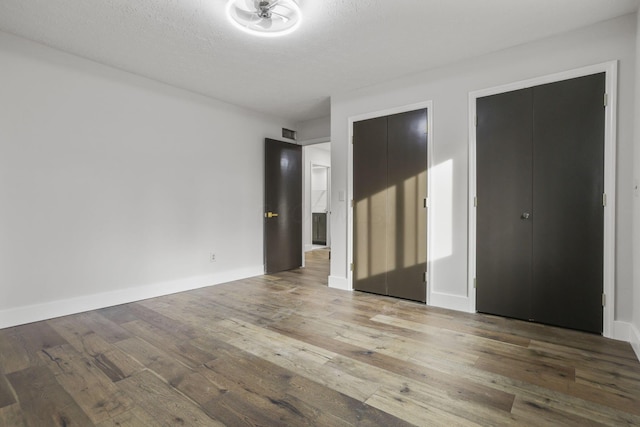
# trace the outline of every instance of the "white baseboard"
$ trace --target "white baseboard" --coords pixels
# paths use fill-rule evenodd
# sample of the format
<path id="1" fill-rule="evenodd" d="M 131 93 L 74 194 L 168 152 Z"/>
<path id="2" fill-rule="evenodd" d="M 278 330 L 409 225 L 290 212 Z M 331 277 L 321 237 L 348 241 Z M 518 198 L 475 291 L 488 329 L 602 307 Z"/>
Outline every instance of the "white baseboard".
<path id="1" fill-rule="evenodd" d="M 631 323 L 626 322 L 622 321 L 614 321 L 612 335 L 607 338 L 609 338 L 621 341 L 630 342 L 631 330 Z"/>
<path id="2" fill-rule="evenodd" d="M 352 289 L 347 278 L 346 277 L 334 276 L 329 276 L 328 279 L 328 285 L 331 289 L 332 288 L 351 291 Z"/>
<path id="3" fill-rule="evenodd" d="M 430 295 L 429 305 L 437 307 L 464 312 L 473 312 L 469 310 L 469 298 L 465 296 L 453 295 L 451 294 L 441 293 L 433 291 Z"/>
<path id="4" fill-rule="evenodd" d="M 610 338 L 622 341 L 629 342 L 634 350 L 637 357 L 640 362 L 640 331 L 632 323 L 621 321 L 614 321 L 613 330 L 613 334 Z"/>
<path id="5" fill-rule="evenodd" d="M 639 361 L 640 361 L 640 331 L 635 325 L 631 324 L 630 327 L 630 337 L 629 341 L 631 345 L 634 350 Z"/>
<path id="6" fill-rule="evenodd" d="M 125 289 L 73 298 L 32 305 L 0 310 L 0 329 L 53 318 L 142 300 L 171 294 L 224 283 L 264 274 L 264 267 L 261 265 L 252 267 L 222 272 L 210 275 L 192 277 L 183 279 L 133 287 Z"/>

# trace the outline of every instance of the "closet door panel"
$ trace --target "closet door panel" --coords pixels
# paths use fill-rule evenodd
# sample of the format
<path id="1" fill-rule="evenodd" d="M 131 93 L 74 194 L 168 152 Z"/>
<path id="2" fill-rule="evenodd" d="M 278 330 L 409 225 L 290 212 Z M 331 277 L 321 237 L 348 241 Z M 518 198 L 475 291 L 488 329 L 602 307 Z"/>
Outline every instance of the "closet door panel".
<path id="1" fill-rule="evenodd" d="M 427 240 L 426 225 L 426 210 L 424 206 L 427 184 L 427 110 L 424 109 L 388 116 L 388 150 L 387 168 L 388 172 L 387 249 L 387 282 L 389 295 L 401 298 L 426 302 L 426 284 L 424 280 L 426 269 L 426 244 Z"/>
<path id="2" fill-rule="evenodd" d="M 530 304 L 532 244 L 532 89 L 514 91 L 477 99 L 477 127 L 476 131 L 477 169 L 477 212 L 476 275 L 477 280 L 476 309 L 481 312 L 528 320 L 530 312 Z"/>
<path id="3" fill-rule="evenodd" d="M 605 75 L 603 73 L 535 87 L 534 94 L 533 218 L 533 271 L 532 306 L 534 319 L 540 322 L 598 333 L 602 333 L 603 247 L 604 138 L 604 113 L 603 96 L 605 92 Z"/>
<path id="4" fill-rule="evenodd" d="M 387 267 L 387 125 L 387 118 L 383 117 L 358 122 L 354 123 L 353 166 L 354 219 L 353 238 L 353 257 L 354 261 L 353 282 L 354 289 L 369 292 L 386 295 L 387 291 L 386 279 Z"/>

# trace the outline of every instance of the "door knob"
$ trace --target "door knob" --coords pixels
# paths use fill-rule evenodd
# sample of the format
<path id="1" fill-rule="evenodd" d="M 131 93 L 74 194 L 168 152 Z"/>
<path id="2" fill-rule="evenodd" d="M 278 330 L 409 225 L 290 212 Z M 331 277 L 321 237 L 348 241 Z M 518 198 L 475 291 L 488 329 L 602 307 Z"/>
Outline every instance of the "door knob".
<path id="1" fill-rule="evenodd" d="M 278 213 L 268 212 L 266 214 L 265 212 L 265 217 L 269 218 L 278 217 L 279 215 Z"/>
<path id="2" fill-rule="evenodd" d="M 527 212 L 524 212 L 523 214 L 522 212 L 521 219 L 529 219 L 530 215 L 531 214 Z"/>

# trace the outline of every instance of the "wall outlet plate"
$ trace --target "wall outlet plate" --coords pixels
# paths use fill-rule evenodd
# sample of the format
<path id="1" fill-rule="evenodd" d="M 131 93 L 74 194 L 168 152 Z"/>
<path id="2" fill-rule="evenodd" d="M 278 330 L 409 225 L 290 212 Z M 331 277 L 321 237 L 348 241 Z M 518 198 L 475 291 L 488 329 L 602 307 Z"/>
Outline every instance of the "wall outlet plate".
<path id="1" fill-rule="evenodd" d="M 209 257 L 209 261 L 213 263 L 214 262 L 216 262 L 216 254 L 214 253 L 210 253 Z"/>

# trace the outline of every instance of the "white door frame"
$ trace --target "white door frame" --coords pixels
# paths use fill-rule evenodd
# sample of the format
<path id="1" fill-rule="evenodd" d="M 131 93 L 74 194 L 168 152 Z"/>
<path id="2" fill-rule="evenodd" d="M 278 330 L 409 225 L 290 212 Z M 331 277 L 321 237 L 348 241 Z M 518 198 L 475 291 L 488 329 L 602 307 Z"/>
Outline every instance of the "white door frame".
<path id="1" fill-rule="evenodd" d="M 606 76 L 605 90 L 608 98 L 605 110 L 604 159 L 604 189 L 606 196 L 606 205 L 604 209 L 603 287 L 606 302 L 603 308 L 603 336 L 612 338 L 614 333 L 615 289 L 615 226 L 616 204 L 616 142 L 617 104 L 617 61 L 610 61 L 554 74 L 476 91 L 469 92 L 469 198 L 468 202 L 469 222 L 468 263 L 469 261 L 468 277 L 469 312 L 476 312 L 476 291 L 474 285 L 476 274 L 476 209 L 475 205 L 476 191 L 476 128 L 475 124 L 476 110 L 476 102 L 478 98 L 589 75 L 604 72 Z"/>
<path id="2" fill-rule="evenodd" d="M 405 105 L 358 115 L 349 117 L 348 120 L 348 152 L 347 175 L 348 182 L 347 189 L 349 203 L 347 213 L 347 290 L 353 290 L 353 273 L 350 267 L 353 262 L 353 167 L 353 127 L 355 122 L 412 111 L 423 109 L 427 109 L 427 201 L 431 194 L 431 168 L 433 156 L 433 101 L 429 100 L 413 104 Z M 430 301 L 431 284 L 432 282 L 431 277 L 432 271 L 430 258 L 431 250 L 431 237 L 433 234 L 431 230 L 432 224 L 430 210 L 430 203 L 427 203 L 426 213 L 427 217 L 427 294 L 427 305 Z"/>

